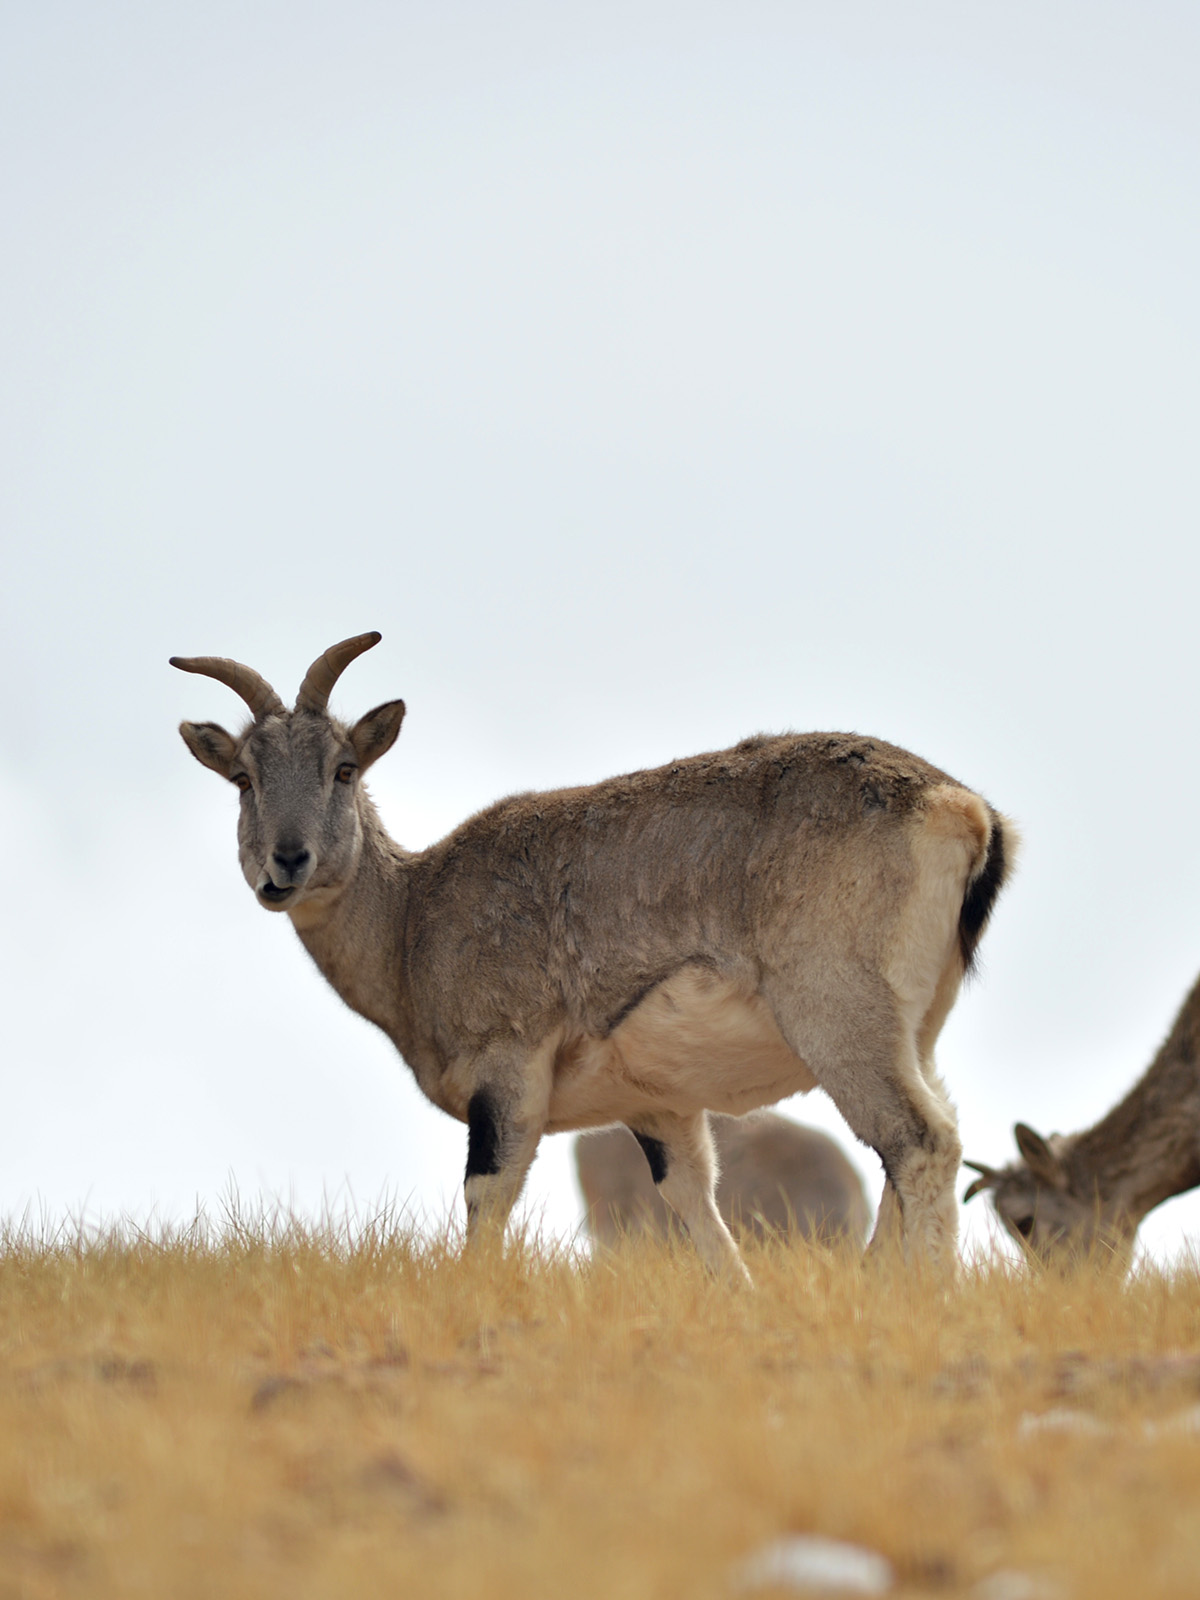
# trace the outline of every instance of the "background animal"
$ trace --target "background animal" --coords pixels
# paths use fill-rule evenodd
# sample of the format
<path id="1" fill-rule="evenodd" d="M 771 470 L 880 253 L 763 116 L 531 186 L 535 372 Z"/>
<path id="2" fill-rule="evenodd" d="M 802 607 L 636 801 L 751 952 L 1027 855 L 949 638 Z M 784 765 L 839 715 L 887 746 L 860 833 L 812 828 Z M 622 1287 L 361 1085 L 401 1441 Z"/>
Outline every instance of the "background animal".
<path id="1" fill-rule="evenodd" d="M 1153 1208 L 1175 1195 L 1200 1186 L 1200 980 L 1187 995 L 1168 1035 L 1143 1076 L 1117 1106 L 1091 1127 L 1075 1134 L 1042 1136 L 1020 1121 L 1013 1128 L 1022 1160 L 999 1169 L 977 1162 L 966 1163 L 980 1174 L 965 1191 L 965 1200 L 986 1191 L 1006 1231 L 1040 1257 L 1085 1253 L 1095 1246 L 1129 1260 L 1138 1226 Z"/>
<path id="2" fill-rule="evenodd" d="M 860 1247 L 865 1242 L 871 1214 L 862 1178 L 834 1138 L 766 1110 L 740 1118 L 710 1116 L 718 1167 L 716 1199 L 721 1215 L 734 1232 L 798 1234 L 804 1237 L 845 1238 Z M 615 1127 L 579 1136 L 573 1145 L 578 1181 L 586 1205 L 588 1229 L 594 1242 L 611 1246 L 623 1235 L 646 1232 L 665 1237 L 671 1214 L 654 1185 L 646 1157 L 627 1128 Z"/>
<path id="3" fill-rule="evenodd" d="M 950 1267 L 956 1258 L 957 1220 L 953 1186 L 962 1153 L 953 1112 L 933 1065 L 933 1048 L 1007 873 L 1013 842 L 1006 822 L 979 797 L 915 755 L 854 734 L 755 736 L 734 747 L 582 788 L 515 796 L 486 808 L 425 852 L 407 852 L 388 837 L 361 779 L 398 737 L 405 705 L 390 700 L 348 727 L 328 713 L 328 697 L 343 668 L 381 638 L 372 632 L 343 641 L 312 662 L 291 712 L 259 673 L 227 658 L 171 658 L 178 668 L 219 679 L 244 697 L 254 720 L 235 737 L 214 723 L 180 725 L 191 754 L 240 790 L 239 851 L 243 874 L 264 908 L 287 913 L 314 961 L 346 1002 L 389 1034 L 430 1100 L 469 1126 L 465 1183 L 469 1241 L 505 1224 L 544 1132 L 625 1122 L 643 1145 L 655 1181 L 712 1269 L 745 1273 L 715 1202 L 708 1109 L 738 1114 L 821 1083 L 858 1136 L 878 1151 L 887 1176 L 876 1239 L 900 1241 L 908 1254 Z"/>

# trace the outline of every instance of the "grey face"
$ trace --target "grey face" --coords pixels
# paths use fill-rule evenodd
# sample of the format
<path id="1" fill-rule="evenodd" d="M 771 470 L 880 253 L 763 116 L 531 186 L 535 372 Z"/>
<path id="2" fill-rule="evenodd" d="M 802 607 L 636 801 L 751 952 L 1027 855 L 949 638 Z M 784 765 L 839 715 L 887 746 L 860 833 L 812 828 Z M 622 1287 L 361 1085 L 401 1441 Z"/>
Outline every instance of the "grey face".
<path id="1" fill-rule="evenodd" d="M 968 1161 L 980 1175 L 967 1189 L 964 1199 L 986 1191 L 1002 1224 L 1033 1258 L 1060 1263 L 1108 1253 L 1128 1261 L 1137 1224 L 1116 1202 L 1103 1203 L 1096 1180 L 1088 1162 L 1077 1158 L 1075 1138 L 1054 1133 L 1046 1138 L 1020 1121 L 1012 1130 L 1022 1159 L 1001 1169 Z"/>
<path id="2" fill-rule="evenodd" d="M 295 710 L 289 712 L 273 689 L 256 671 L 225 657 L 170 658 L 177 668 L 217 679 L 242 696 L 255 716 L 252 725 L 236 739 L 215 723 L 181 723 L 180 733 L 196 760 L 236 786 L 242 795 L 238 834 L 241 868 L 246 879 L 266 909 L 291 911 L 308 900 L 334 896 L 353 876 L 361 851 L 364 811 L 369 805 L 360 787 L 361 776 L 395 742 L 406 710 L 402 701 L 386 701 L 348 728 L 327 713 L 328 695 L 340 671 L 381 637 L 372 632 L 339 643 L 316 659 L 303 679 Z"/>
<path id="3" fill-rule="evenodd" d="M 1064 1189 L 1041 1184 L 1026 1168 L 1016 1167 L 997 1175 L 993 1196 L 994 1209 L 1006 1230 L 1035 1257 L 1048 1259 L 1087 1254 L 1096 1240 L 1100 1216 L 1095 1200 L 1086 1203 Z"/>
<path id="4" fill-rule="evenodd" d="M 331 719 L 312 713 L 303 712 L 271 717 L 252 728 L 233 754 L 228 775 L 241 792 L 238 838 L 241 870 L 263 906 L 272 910 L 290 909 L 319 891 L 336 891 L 353 873 L 361 846 L 362 830 L 358 807 L 360 762 L 349 734 Z"/>

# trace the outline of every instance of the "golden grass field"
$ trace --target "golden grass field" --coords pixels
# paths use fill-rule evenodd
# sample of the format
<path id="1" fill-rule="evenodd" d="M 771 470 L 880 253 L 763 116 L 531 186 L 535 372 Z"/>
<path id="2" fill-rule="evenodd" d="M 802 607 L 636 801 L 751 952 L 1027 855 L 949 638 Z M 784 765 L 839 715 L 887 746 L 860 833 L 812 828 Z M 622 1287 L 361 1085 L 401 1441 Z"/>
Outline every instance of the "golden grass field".
<path id="1" fill-rule="evenodd" d="M 1196 1596 L 1200 1591 L 1200 1363 L 1200 1270 L 1037 1275 L 999 1260 L 974 1265 L 950 1292 L 807 1246 L 747 1248 L 755 1292 L 712 1282 L 684 1246 L 638 1245 L 597 1260 L 529 1243 L 464 1261 L 455 1243 L 427 1241 L 386 1220 L 362 1228 L 237 1221 L 174 1235 L 38 1239 L 16 1233 L 0 1245 L 0 1600 L 52 1597 L 443 1597 L 698 1600 L 735 1594 L 737 1565 L 758 1546 L 785 1533 L 817 1533 L 869 1546 L 894 1564 L 896 1596 L 1023 1595 L 1082 1597 Z"/>

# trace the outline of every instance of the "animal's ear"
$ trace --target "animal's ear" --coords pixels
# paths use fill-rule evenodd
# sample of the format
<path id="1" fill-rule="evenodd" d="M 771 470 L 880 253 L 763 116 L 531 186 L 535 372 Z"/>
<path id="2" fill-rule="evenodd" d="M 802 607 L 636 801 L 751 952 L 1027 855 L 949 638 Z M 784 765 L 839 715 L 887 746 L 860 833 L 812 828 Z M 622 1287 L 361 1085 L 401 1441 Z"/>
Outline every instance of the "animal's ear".
<path id="1" fill-rule="evenodd" d="M 180 724 L 180 733 L 192 754 L 200 763 L 229 780 L 233 758 L 237 746 L 236 741 L 219 725 L 212 723 L 195 724 L 187 721 Z"/>
<path id="2" fill-rule="evenodd" d="M 358 721 L 350 733 L 350 741 L 359 760 L 360 770 L 364 771 L 388 751 L 398 736 L 406 709 L 403 700 L 395 700 L 375 708 Z"/>
<path id="3" fill-rule="evenodd" d="M 1045 1139 L 1024 1123 L 1017 1123 L 1014 1127 L 1014 1133 L 1019 1151 L 1033 1175 L 1038 1181 L 1056 1188 L 1064 1188 L 1066 1179 L 1061 1163 Z"/>

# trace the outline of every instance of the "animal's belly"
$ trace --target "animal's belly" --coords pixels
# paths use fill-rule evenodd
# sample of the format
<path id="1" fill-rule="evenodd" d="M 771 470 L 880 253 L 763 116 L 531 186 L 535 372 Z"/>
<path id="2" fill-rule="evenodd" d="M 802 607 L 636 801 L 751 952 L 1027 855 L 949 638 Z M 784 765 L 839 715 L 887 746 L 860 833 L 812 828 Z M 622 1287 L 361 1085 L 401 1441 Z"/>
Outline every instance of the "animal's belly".
<path id="1" fill-rule="evenodd" d="M 705 1109 L 737 1115 L 815 1086 L 816 1080 L 804 1062 L 787 1046 L 766 1003 L 705 969 L 688 968 L 653 990 L 607 1039 L 574 1039 L 564 1046 L 556 1065 L 550 1105 L 549 1131 L 625 1121 L 655 1110 L 690 1114 Z"/>

